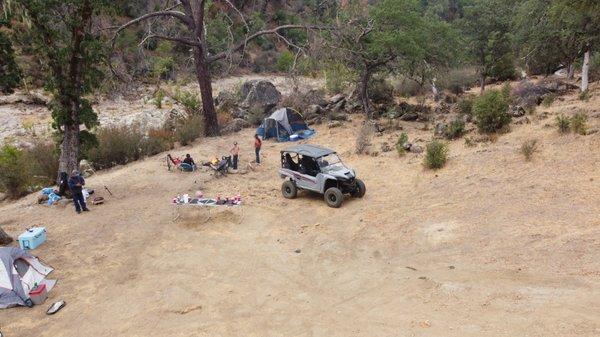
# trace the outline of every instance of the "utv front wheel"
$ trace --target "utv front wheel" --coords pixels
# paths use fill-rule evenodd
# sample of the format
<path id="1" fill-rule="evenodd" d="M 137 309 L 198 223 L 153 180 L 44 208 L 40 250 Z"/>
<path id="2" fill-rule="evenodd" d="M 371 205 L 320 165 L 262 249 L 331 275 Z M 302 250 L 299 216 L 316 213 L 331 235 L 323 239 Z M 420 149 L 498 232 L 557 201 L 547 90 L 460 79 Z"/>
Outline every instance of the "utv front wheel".
<path id="1" fill-rule="evenodd" d="M 344 198 L 342 193 L 339 189 L 335 187 L 331 187 L 325 191 L 324 197 L 325 201 L 328 205 L 329 206 L 335 208 L 339 208 L 343 202 L 343 198 Z"/>
<path id="2" fill-rule="evenodd" d="M 357 198 L 361 198 L 365 195 L 366 191 L 366 187 L 363 181 L 359 179 L 356 179 L 356 189 L 350 194 L 354 197 Z"/>
<path id="3" fill-rule="evenodd" d="M 296 198 L 297 194 L 297 188 L 295 184 L 291 181 L 287 180 L 282 184 L 282 188 L 281 188 L 283 196 L 288 199 L 292 199 Z"/>

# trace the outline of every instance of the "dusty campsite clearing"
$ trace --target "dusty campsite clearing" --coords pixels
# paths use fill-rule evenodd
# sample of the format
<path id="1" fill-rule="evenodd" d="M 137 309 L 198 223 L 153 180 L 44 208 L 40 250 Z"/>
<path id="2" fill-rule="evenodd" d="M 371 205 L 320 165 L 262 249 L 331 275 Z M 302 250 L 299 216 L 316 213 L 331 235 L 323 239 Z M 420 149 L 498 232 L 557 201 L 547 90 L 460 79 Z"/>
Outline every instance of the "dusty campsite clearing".
<path id="1" fill-rule="evenodd" d="M 55 316 L 45 316 L 46 306 L 7 309 L 0 313 L 0 329 L 5 336 L 444 336 L 597 336 L 600 332 L 600 259 L 600 135 L 560 135 L 553 126 L 553 115 L 575 103 L 573 97 L 548 110 L 550 117 L 533 118 L 530 124 L 513 125 L 511 133 L 502 135 L 494 142 L 485 142 L 469 148 L 463 141 L 450 142 L 450 158 L 445 169 L 434 171 L 423 169 L 423 155 L 410 153 L 400 159 L 394 151 L 372 156 L 354 155 L 354 140 L 362 121 L 358 115 L 344 128 L 319 127 L 311 142 L 335 149 L 368 185 L 365 199 L 348 199 L 340 209 L 328 208 L 318 195 L 303 194 L 293 201 L 282 198 L 277 170 L 280 163 L 279 152 L 290 143 L 264 142 L 264 163 L 257 170 L 216 179 L 209 173 L 168 173 L 163 154 L 89 177 L 87 185 L 108 199 L 106 203 L 92 208 L 89 214 L 76 215 L 70 207 L 36 205 L 36 195 L 0 207 L 3 228 L 14 237 L 30 225 L 46 225 L 49 240 L 33 252 L 56 269 L 52 276 L 59 280 L 47 304 L 63 298 L 68 305 Z M 191 153 L 194 158 L 206 159 L 227 151 L 233 141 L 240 141 L 242 165 L 252 160 L 252 128 L 233 135 L 200 141 L 191 147 L 177 149 L 177 154 Z M 242 207 L 210 208 L 171 205 L 172 197 L 200 189 L 207 195 L 243 195 Z M 526 162 L 518 151 L 523 141 L 532 137 L 541 141 L 540 151 L 531 162 Z M 406 123 L 403 130 L 418 142 L 430 139 L 431 131 L 423 131 L 418 123 Z M 384 142 L 394 143 L 400 131 L 387 131 L 373 139 L 376 149 Z M 598 127 L 598 119 L 591 118 L 590 125 Z M 102 188 L 108 186 L 113 197 Z"/>

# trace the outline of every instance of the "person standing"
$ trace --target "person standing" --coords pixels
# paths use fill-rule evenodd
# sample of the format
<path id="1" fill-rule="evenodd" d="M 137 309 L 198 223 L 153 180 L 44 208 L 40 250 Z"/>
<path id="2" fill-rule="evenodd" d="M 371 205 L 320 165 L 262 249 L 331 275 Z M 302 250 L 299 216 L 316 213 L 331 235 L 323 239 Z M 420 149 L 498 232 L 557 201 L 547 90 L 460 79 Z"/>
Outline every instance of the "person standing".
<path id="1" fill-rule="evenodd" d="M 262 142 L 258 134 L 255 134 L 255 139 L 254 143 L 256 159 L 256 163 L 260 165 L 260 152 L 262 144 Z"/>
<path id="2" fill-rule="evenodd" d="M 83 194 L 83 186 L 85 186 L 85 181 L 83 177 L 79 173 L 77 170 L 73 170 L 72 174 L 68 181 L 69 187 L 73 195 L 73 200 L 75 207 L 76 211 L 78 214 L 84 211 L 89 211 L 89 209 L 87 208 Z"/>
<path id="3" fill-rule="evenodd" d="M 231 156 L 232 154 L 233 159 L 232 168 L 235 170 L 239 169 L 238 168 L 238 164 L 239 152 L 240 150 L 237 142 L 234 142 L 232 149 L 230 151 Z"/>

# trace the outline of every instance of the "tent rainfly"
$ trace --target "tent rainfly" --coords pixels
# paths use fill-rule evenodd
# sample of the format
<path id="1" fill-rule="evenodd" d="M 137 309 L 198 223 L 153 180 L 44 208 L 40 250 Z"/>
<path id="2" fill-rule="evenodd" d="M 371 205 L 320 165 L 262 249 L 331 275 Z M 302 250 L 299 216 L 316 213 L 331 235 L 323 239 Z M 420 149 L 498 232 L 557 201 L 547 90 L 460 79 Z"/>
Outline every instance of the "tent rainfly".
<path id="1" fill-rule="evenodd" d="M 30 299 L 29 292 L 37 285 L 45 284 L 49 292 L 57 281 L 45 279 L 53 270 L 51 267 L 47 266 L 31 255 L 27 252 L 19 248 L 11 247 L 6 248 L 0 248 L 0 309 L 26 305 L 26 301 Z"/>
<path id="2" fill-rule="evenodd" d="M 285 141 L 290 140 L 290 136 L 301 131 L 310 130 L 302 118 L 301 114 L 290 108 L 282 108 L 273 112 L 269 117 L 265 118 L 256 133 L 264 139 L 275 138 L 279 141 Z"/>

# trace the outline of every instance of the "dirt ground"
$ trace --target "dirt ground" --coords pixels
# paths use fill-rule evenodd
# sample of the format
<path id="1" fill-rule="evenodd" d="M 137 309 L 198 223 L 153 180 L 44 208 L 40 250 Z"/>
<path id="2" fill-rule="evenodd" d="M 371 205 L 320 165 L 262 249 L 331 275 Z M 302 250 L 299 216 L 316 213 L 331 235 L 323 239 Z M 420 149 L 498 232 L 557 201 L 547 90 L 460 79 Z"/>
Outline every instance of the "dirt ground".
<path id="1" fill-rule="evenodd" d="M 517 125 L 494 142 L 468 147 L 463 140 L 451 142 L 448 166 L 436 172 L 422 168 L 423 155 L 409 154 L 400 158 L 394 151 L 372 156 L 352 154 L 361 120 L 357 115 L 346 128 L 317 127 L 317 136 L 309 142 L 335 148 L 366 183 L 368 192 L 363 200 L 348 199 L 340 209 L 327 208 L 320 196 L 304 194 L 295 200 L 282 199 L 277 171 L 280 150 L 290 144 L 264 143 L 264 164 L 255 171 L 217 179 L 205 172 L 186 174 L 166 171 L 164 154 L 89 177 L 87 185 L 108 199 L 105 205 L 92 207 L 89 214 L 76 215 L 72 207 L 35 206 L 36 195 L 0 207 L 0 222 L 8 233 L 15 236 L 30 225 L 46 225 L 49 240 L 33 252 L 56 269 L 52 276 L 59 280 L 46 305 L 0 311 L 0 330 L 6 336 L 366 336 L 599 336 L 600 326 L 600 135 L 559 135 L 553 122 L 557 112 L 573 113 L 580 102 L 573 96 L 538 111 L 529 124 Z M 177 149 L 176 154 L 190 153 L 198 160 L 225 153 L 235 139 L 242 144 L 242 164 L 252 159 L 252 129 L 218 139 L 201 140 L 192 147 Z M 241 193 L 245 205 L 237 208 L 204 208 L 171 205 L 171 199 L 178 194 L 192 193 L 200 188 L 207 195 Z M 431 138 L 432 131 L 423 131 L 419 123 L 404 123 L 404 131 L 421 145 Z M 535 137 L 542 147 L 530 163 L 518 152 L 522 142 Z M 382 142 L 394 143 L 401 130 L 374 137 L 374 148 L 378 151 Z M 62 298 L 68 305 L 54 317 L 44 315 L 49 304 Z M 600 102 L 598 91 L 585 110 L 592 115 Z M 591 127 L 599 127 L 600 118 L 590 118 Z M 107 185 L 114 195 L 110 197 L 102 188 Z"/>

